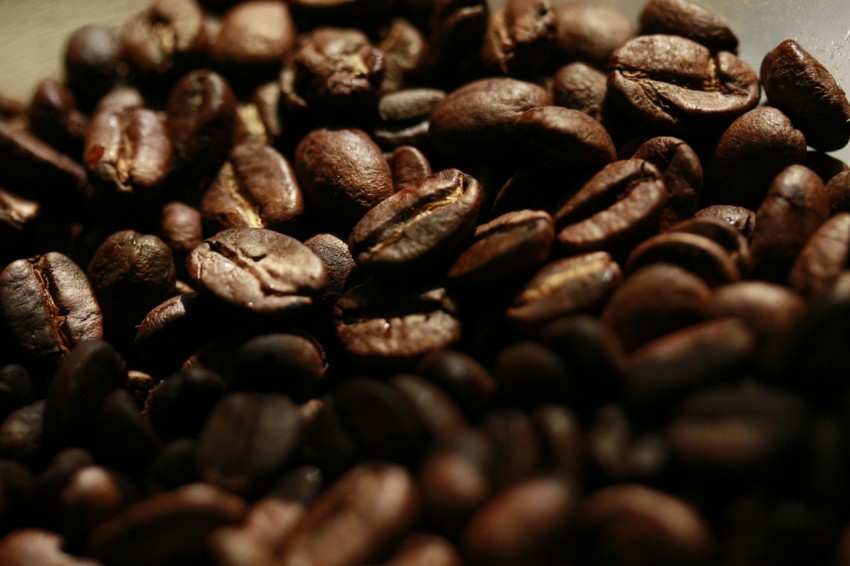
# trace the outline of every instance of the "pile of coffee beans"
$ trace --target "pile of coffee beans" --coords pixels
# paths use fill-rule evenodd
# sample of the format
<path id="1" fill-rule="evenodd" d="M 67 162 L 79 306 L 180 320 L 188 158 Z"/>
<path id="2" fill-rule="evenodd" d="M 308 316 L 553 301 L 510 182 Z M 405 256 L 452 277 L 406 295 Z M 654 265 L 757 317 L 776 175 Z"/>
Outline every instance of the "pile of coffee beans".
<path id="1" fill-rule="evenodd" d="M 73 566 L 472 565 L 850 565 L 850 167 L 828 154 L 850 141 L 850 102 L 825 67 L 793 39 L 782 42 L 753 70 L 736 55 L 739 40 L 722 18 L 687 0 L 648 0 L 637 23 L 604 4 L 511 0 L 497 7 L 478 0 L 156 0 L 119 30 L 85 26 L 68 38 L 63 81 L 43 80 L 29 103 L 0 99 L 0 564 Z"/>

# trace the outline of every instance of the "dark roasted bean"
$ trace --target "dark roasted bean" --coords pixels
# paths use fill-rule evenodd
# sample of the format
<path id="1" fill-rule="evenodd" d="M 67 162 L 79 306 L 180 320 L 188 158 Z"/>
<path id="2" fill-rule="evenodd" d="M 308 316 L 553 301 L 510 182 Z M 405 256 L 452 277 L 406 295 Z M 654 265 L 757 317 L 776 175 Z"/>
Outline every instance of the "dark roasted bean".
<path id="1" fill-rule="evenodd" d="M 409 83 L 414 81 L 424 72 L 427 61 L 428 43 L 422 32 L 415 25 L 403 18 L 394 18 L 377 46 L 384 53 L 385 71 L 380 88 L 381 93 L 391 93 L 401 90 Z"/>
<path id="2" fill-rule="evenodd" d="M 597 121 L 601 119 L 603 106 L 607 90 L 607 78 L 604 73 L 584 63 L 577 62 L 566 65 L 557 70 L 553 75 L 552 94 L 553 104 L 586 113 Z"/>
<path id="3" fill-rule="evenodd" d="M 629 256 L 625 266 L 627 272 L 631 272 L 653 263 L 667 263 L 682 267 L 696 275 L 712 287 L 734 282 L 741 278 L 741 273 L 735 261 L 723 247 L 706 237 L 686 232 L 671 231 L 648 239 L 634 249 Z"/>
<path id="4" fill-rule="evenodd" d="M 495 9 L 490 14 L 482 48 L 482 61 L 485 67 L 503 74 L 529 76 L 535 74 L 545 62 L 555 44 L 557 23 L 555 11 L 550 0 L 508 0 L 505 5 Z"/>
<path id="5" fill-rule="evenodd" d="M 586 63 L 603 71 L 607 69 L 610 56 L 616 49 L 635 36 L 636 32 L 634 24 L 623 12 L 609 6 L 578 2 L 562 3 L 556 7 L 557 23 L 557 34 L 555 57 L 561 63 L 576 61 Z"/>
<path id="6" fill-rule="evenodd" d="M 682 36 L 702 44 L 714 51 L 726 51 L 737 52 L 738 38 L 723 19 L 698 4 L 685 0 L 650 0 L 644 6 L 640 16 L 640 31 L 642 35 L 657 34 L 665 34 Z"/>
<path id="7" fill-rule="evenodd" d="M 702 217 L 715 218 L 725 222 L 737 229 L 749 240 L 751 237 L 755 227 L 755 211 L 740 206 L 730 205 L 713 205 L 700 210 L 695 215 L 697 218 Z"/>
<path id="8" fill-rule="evenodd" d="M 374 136 L 377 142 L 388 148 L 394 148 L 403 145 L 423 146 L 428 143 L 429 125 L 429 119 L 431 112 L 446 95 L 442 90 L 419 88 L 402 90 L 384 95 L 380 100 L 378 106 L 378 112 L 380 120 L 375 129 Z"/>
<path id="9" fill-rule="evenodd" d="M 616 159 L 616 151 L 613 142 L 605 129 L 598 121 L 579 111 L 557 106 L 541 106 L 524 112 L 517 120 L 514 129 L 515 133 L 522 138 L 529 156 L 533 161 L 541 161 L 547 165 L 563 168 L 585 168 L 592 172 Z"/>
<path id="10" fill-rule="evenodd" d="M 46 79 L 39 84 L 31 101 L 28 112 L 30 128 L 32 132 L 61 151 L 71 156 L 77 157 L 82 155 L 83 140 L 86 134 L 88 123 L 86 117 L 76 108 L 76 100 L 72 92 L 62 84 L 52 79 Z"/>
<path id="11" fill-rule="evenodd" d="M 406 145 L 397 147 L 393 152 L 392 157 L 393 187 L 395 192 L 416 184 L 428 177 L 433 173 L 428 159 L 420 150 L 415 147 Z"/>
<path id="12" fill-rule="evenodd" d="M 124 60 L 124 48 L 118 34 L 102 26 L 89 25 L 78 29 L 72 34 L 65 45 L 64 66 L 65 74 L 68 85 L 77 95 L 92 104 L 109 90 L 126 72 L 126 64 Z"/>

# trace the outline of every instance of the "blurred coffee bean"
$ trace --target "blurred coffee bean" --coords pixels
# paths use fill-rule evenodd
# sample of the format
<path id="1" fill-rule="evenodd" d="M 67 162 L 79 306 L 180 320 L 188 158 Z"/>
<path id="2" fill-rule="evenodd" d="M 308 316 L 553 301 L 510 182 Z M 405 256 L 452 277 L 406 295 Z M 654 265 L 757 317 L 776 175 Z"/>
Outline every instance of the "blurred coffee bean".
<path id="1" fill-rule="evenodd" d="M 433 172 L 427 157 L 419 150 L 412 146 L 403 145 L 396 148 L 392 154 L 392 163 L 393 183 L 394 191 L 397 192 L 420 182 L 431 175 Z"/>
<path id="2" fill-rule="evenodd" d="M 755 221 L 756 219 L 754 211 L 740 206 L 730 205 L 713 205 L 697 211 L 695 215 L 697 218 L 704 217 L 715 218 L 721 220 L 734 227 L 742 233 L 749 241 L 755 228 Z"/>
<path id="3" fill-rule="evenodd" d="M 555 44 L 557 24 L 555 11 L 550 0 L 508 0 L 504 6 L 497 7 L 490 13 L 482 47 L 482 60 L 484 67 L 502 74 L 517 76 L 533 76 L 544 64 Z"/>
<path id="4" fill-rule="evenodd" d="M 152 390 L 146 403 L 144 413 L 153 425 L 161 439 L 165 442 L 179 438 L 190 438 L 196 436 L 203 426 L 216 403 L 224 396 L 226 389 L 226 382 L 212 371 L 202 368 L 189 368 L 165 379 Z"/>
<path id="5" fill-rule="evenodd" d="M 607 79 L 604 73 L 584 63 L 576 62 L 565 65 L 553 73 L 552 95 L 553 104 L 586 113 L 596 120 L 600 120 L 607 89 Z"/>
<path id="6" fill-rule="evenodd" d="M 702 6 L 687 0 L 650 0 L 644 6 L 640 14 L 640 31 L 641 35 L 662 34 L 682 36 L 702 44 L 714 51 L 726 51 L 737 52 L 738 39 L 725 20 Z"/>
<path id="7" fill-rule="evenodd" d="M 417 374 L 434 383 L 449 394 L 470 417 L 477 417 L 487 407 L 494 392 L 497 388 L 497 384 L 486 368 L 473 358 L 463 353 L 450 350 L 439 350 L 425 356 L 416 367 Z"/>
<path id="8" fill-rule="evenodd" d="M 98 98 L 106 93 L 127 72 L 122 42 L 115 32 L 102 26 L 90 25 L 78 29 L 70 36 L 65 45 L 64 62 L 65 77 L 68 85 L 76 95 L 86 102 L 86 106 L 92 105 Z"/>
<path id="9" fill-rule="evenodd" d="M 60 151 L 75 158 L 82 156 L 83 141 L 85 137 L 88 124 L 87 118 L 77 109 L 75 96 L 66 86 L 52 79 L 46 79 L 39 84 L 30 103 L 28 112 L 30 128 L 35 135 L 54 146 Z"/>
<path id="10" fill-rule="evenodd" d="M 445 97 L 446 93 L 440 90 L 423 88 L 412 88 L 389 93 L 381 97 L 378 104 L 379 121 L 375 128 L 374 137 L 377 142 L 388 149 L 406 145 L 417 147 L 423 147 L 429 144 L 429 119 L 431 112 Z"/>
<path id="11" fill-rule="evenodd" d="M 626 272 L 633 272 L 647 265 L 657 263 L 665 263 L 679 266 L 698 276 L 707 284 L 712 287 L 738 281 L 741 277 L 740 269 L 732 257 L 720 245 L 709 239 L 700 235 L 684 232 L 672 231 L 647 239 L 631 251 L 625 266 Z"/>
<path id="12" fill-rule="evenodd" d="M 385 72 L 380 88 L 381 93 L 391 93 L 401 90 L 408 84 L 415 81 L 424 73 L 428 54 L 428 42 L 424 35 L 415 25 L 403 18 L 394 18 L 390 23 L 388 28 L 380 32 L 381 39 L 377 46 L 384 54 Z"/>
<path id="13" fill-rule="evenodd" d="M 97 566 L 98 562 L 87 558 L 82 558 L 66 553 L 63 549 L 64 542 L 61 536 L 53 532 L 31 528 L 17 530 L 0 540 L 0 561 L 9 566 L 27 566 L 38 564 L 49 566 Z"/>
<path id="14" fill-rule="evenodd" d="M 850 214 L 841 212 L 835 215 L 820 226 L 812 235 L 795 260 L 789 276 L 789 281 L 791 288 L 805 297 L 813 298 L 830 292 L 838 279 L 847 268 L 850 251 Z"/>
<path id="15" fill-rule="evenodd" d="M 605 71 L 612 53 L 618 48 L 636 35 L 635 25 L 622 11 L 609 6 L 578 2 L 562 3 L 555 7 L 557 20 L 557 35 L 554 58 L 560 63 L 579 61 Z"/>

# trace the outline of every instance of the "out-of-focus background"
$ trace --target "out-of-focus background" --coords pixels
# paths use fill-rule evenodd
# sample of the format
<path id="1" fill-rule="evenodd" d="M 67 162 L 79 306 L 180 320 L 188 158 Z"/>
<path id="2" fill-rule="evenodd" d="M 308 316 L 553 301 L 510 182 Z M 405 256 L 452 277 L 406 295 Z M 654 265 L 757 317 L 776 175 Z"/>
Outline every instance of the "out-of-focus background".
<path id="1" fill-rule="evenodd" d="M 0 0 L 0 91 L 27 100 L 37 81 L 47 76 L 61 77 L 61 61 L 65 37 L 73 30 L 87 23 L 119 26 L 133 13 L 144 8 L 148 0 Z M 845 90 L 850 92 L 850 0 L 698 0 L 698 2 L 726 18 L 741 41 L 740 56 L 757 70 L 764 54 L 785 39 L 792 38 L 817 57 L 836 77 Z M 615 5 L 636 18 L 644 0 L 606 0 L 608 4 Z M 850 162 L 850 147 L 834 155 Z M 501 5 L 505 0 L 491 0 L 491 5 Z"/>

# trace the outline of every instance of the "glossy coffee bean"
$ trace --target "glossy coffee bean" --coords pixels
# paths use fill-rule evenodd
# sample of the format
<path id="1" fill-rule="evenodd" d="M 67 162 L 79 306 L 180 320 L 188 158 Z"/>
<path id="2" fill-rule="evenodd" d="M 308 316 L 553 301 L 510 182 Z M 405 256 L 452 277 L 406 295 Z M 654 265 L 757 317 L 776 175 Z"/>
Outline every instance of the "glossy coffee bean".
<path id="1" fill-rule="evenodd" d="M 518 119 L 514 127 L 515 133 L 522 138 L 531 159 L 552 166 L 595 170 L 614 161 L 617 156 L 614 144 L 605 128 L 596 120 L 579 111 L 556 106 L 542 106 L 524 112 Z"/>
<path id="2" fill-rule="evenodd" d="M 335 307 L 334 320 L 335 331 L 346 352 L 354 361 L 373 366 L 400 366 L 411 365 L 430 352 L 451 346 L 460 339 L 461 325 L 456 316 L 456 305 L 444 288 L 419 290 L 396 289 L 372 280 L 352 288 L 341 296 Z"/>
<path id="3" fill-rule="evenodd" d="M 55 363 L 82 341 L 100 339 L 103 335 L 103 321 L 100 307 L 84 273 L 72 260 L 57 252 L 51 252 L 28 260 L 18 260 L 7 265 L 0 275 L 0 288 L 2 292 L 0 303 L 5 324 L 16 345 L 27 358 L 50 365 Z"/>
<path id="4" fill-rule="evenodd" d="M 294 165 L 301 186 L 310 205 L 325 216 L 330 228 L 345 235 L 364 214 L 393 193 L 392 173 L 379 148 L 364 131 L 353 129 L 318 129 L 303 137 L 296 150 Z"/>
<path id="5" fill-rule="evenodd" d="M 556 7 L 557 23 L 557 38 L 554 58 L 561 63 L 577 61 L 585 63 L 605 72 L 611 53 L 636 35 L 635 26 L 626 14 L 615 8 L 609 6 L 578 2 L 562 3 Z"/>
<path id="6" fill-rule="evenodd" d="M 613 248 L 633 242 L 640 237 L 657 231 L 660 217 L 668 197 L 660 172 L 649 162 L 635 159 L 611 163 L 591 178 L 579 191 L 565 202 L 554 215 L 556 226 L 560 228 L 556 238 L 562 246 L 571 251 L 590 251 Z"/>
<path id="7" fill-rule="evenodd" d="M 556 33 L 556 13 L 550 0 L 509 0 L 506 5 L 493 10 L 490 14 L 482 48 L 482 61 L 485 67 L 506 75 L 519 76 L 527 76 L 535 74 L 546 60 L 555 43 Z"/>
<path id="8" fill-rule="evenodd" d="M 421 151 L 414 147 L 405 145 L 397 147 L 392 154 L 393 187 L 395 192 L 416 184 L 433 174 L 430 163 L 427 157 Z"/>
<path id="9" fill-rule="evenodd" d="M 248 311 L 269 314 L 278 314 L 310 306 L 327 283 L 327 272 L 321 260 L 300 242 L 288 236 L 265 229 L 244 228 L 225 230 L 206 240 L 189 254 L 187 261 L 187 270 L 192 280 L 223 301 Z"/>
<path id="10" fill-rule="evenodd" d="M 584 63 L 575 62 L 566 65 L 557 70 L 553 75 L 552 94 L 553 104 L 585 113 L 597 120 L 601 120 L 602 110 L 607 90 L 607 78 L 604 73 Z"/>
<path id="11" fill-rule="evenodd" d="M 831 214 L 836 214 L 840 212 L 850 212 L 850 171 L 837 174 L 826 183 L 826 189 L 829 197 Z"/>
<path id="12" fill-rule="evenodd" d="M 120 110 L 107 109 L 97 112 L 91 121 L 85 143 L 84 161 L 91 174 L 92 181 L 105 191 L 142 198 L 150 198 L 162 189 L 171 171 L 172 161 L 172 145 L 163 119 L 155 112 L 142 108 L 131 108 Z"/>
<path id="13" fill-rule="evenodd" d="M 659 34 L 675 35 L 685 37 L 704 45 L 713 51 L 726 51 L 737 52 L 738 38 L 723 19 L 705 8 L 688 0 L 651 0 L 644 5 L 640 15 L 640 31 L 642 35 Z"/>
<path id="14" fill-rule="evenodd" d="M 717 218 L 704 216 L 697 216 L 673 226 L 671 232 L 694 234 L 706 238 L 719 245 L 740 271 L 743 277 L 752 272 L 753 264 L 749 244 L 745 236 L 740 231 L 730 224 Z"/>
<path id="15" fill-rule="evenodd" d="M 435 174 L 387 198 L 370 210 L 353 228 L 349 238 L 349 245 L 357 265 L 376 273 L 391 275 L 424 269 L 443 258 L 470 233 L 476 221 L 483 196 L 481 185 L 476 179 L 456 169 L 450 169 Z"/>
<path id="16" fill-rule="evenodd" d="M 725 128 L 737 117 L 756 106 L 760 92 L 758 78 L 753 70 L 732 53 L 723 51 L 714 53 L 704 46 L 683 37 L 664 35 L 649 35 L 635 38 L 621 47 L 612 55 L 609 71 L 609 93 L 611 100 L 629 116 L 654 131 L 678 135 L 687 135 Z"/>
<path id="17" fill-rule="evenodd" d="M 795 40 L 786 40 L 765 55 L 761 66 L 760 75 L 768 100 L 788 115 L 794 123 L 805 135 L 809 145 L 824 152 L 843 148 L 850 139 L 850 104 L 844 92 L 827 69 Z"/>
<path id="18" fill-rule="evenodd" d="M 244 142 L 234 147 L 230 152 L 228 160 L 219 171 L 218 175 L 202 199 L 201 210 L 205 221 L 219 231 L 234 228 L 267 228 L 284 232 L 291 230 L 304 213 L 303 196 L 294 171 L 288 161 L 273 148 L 257 142 Z"/>

